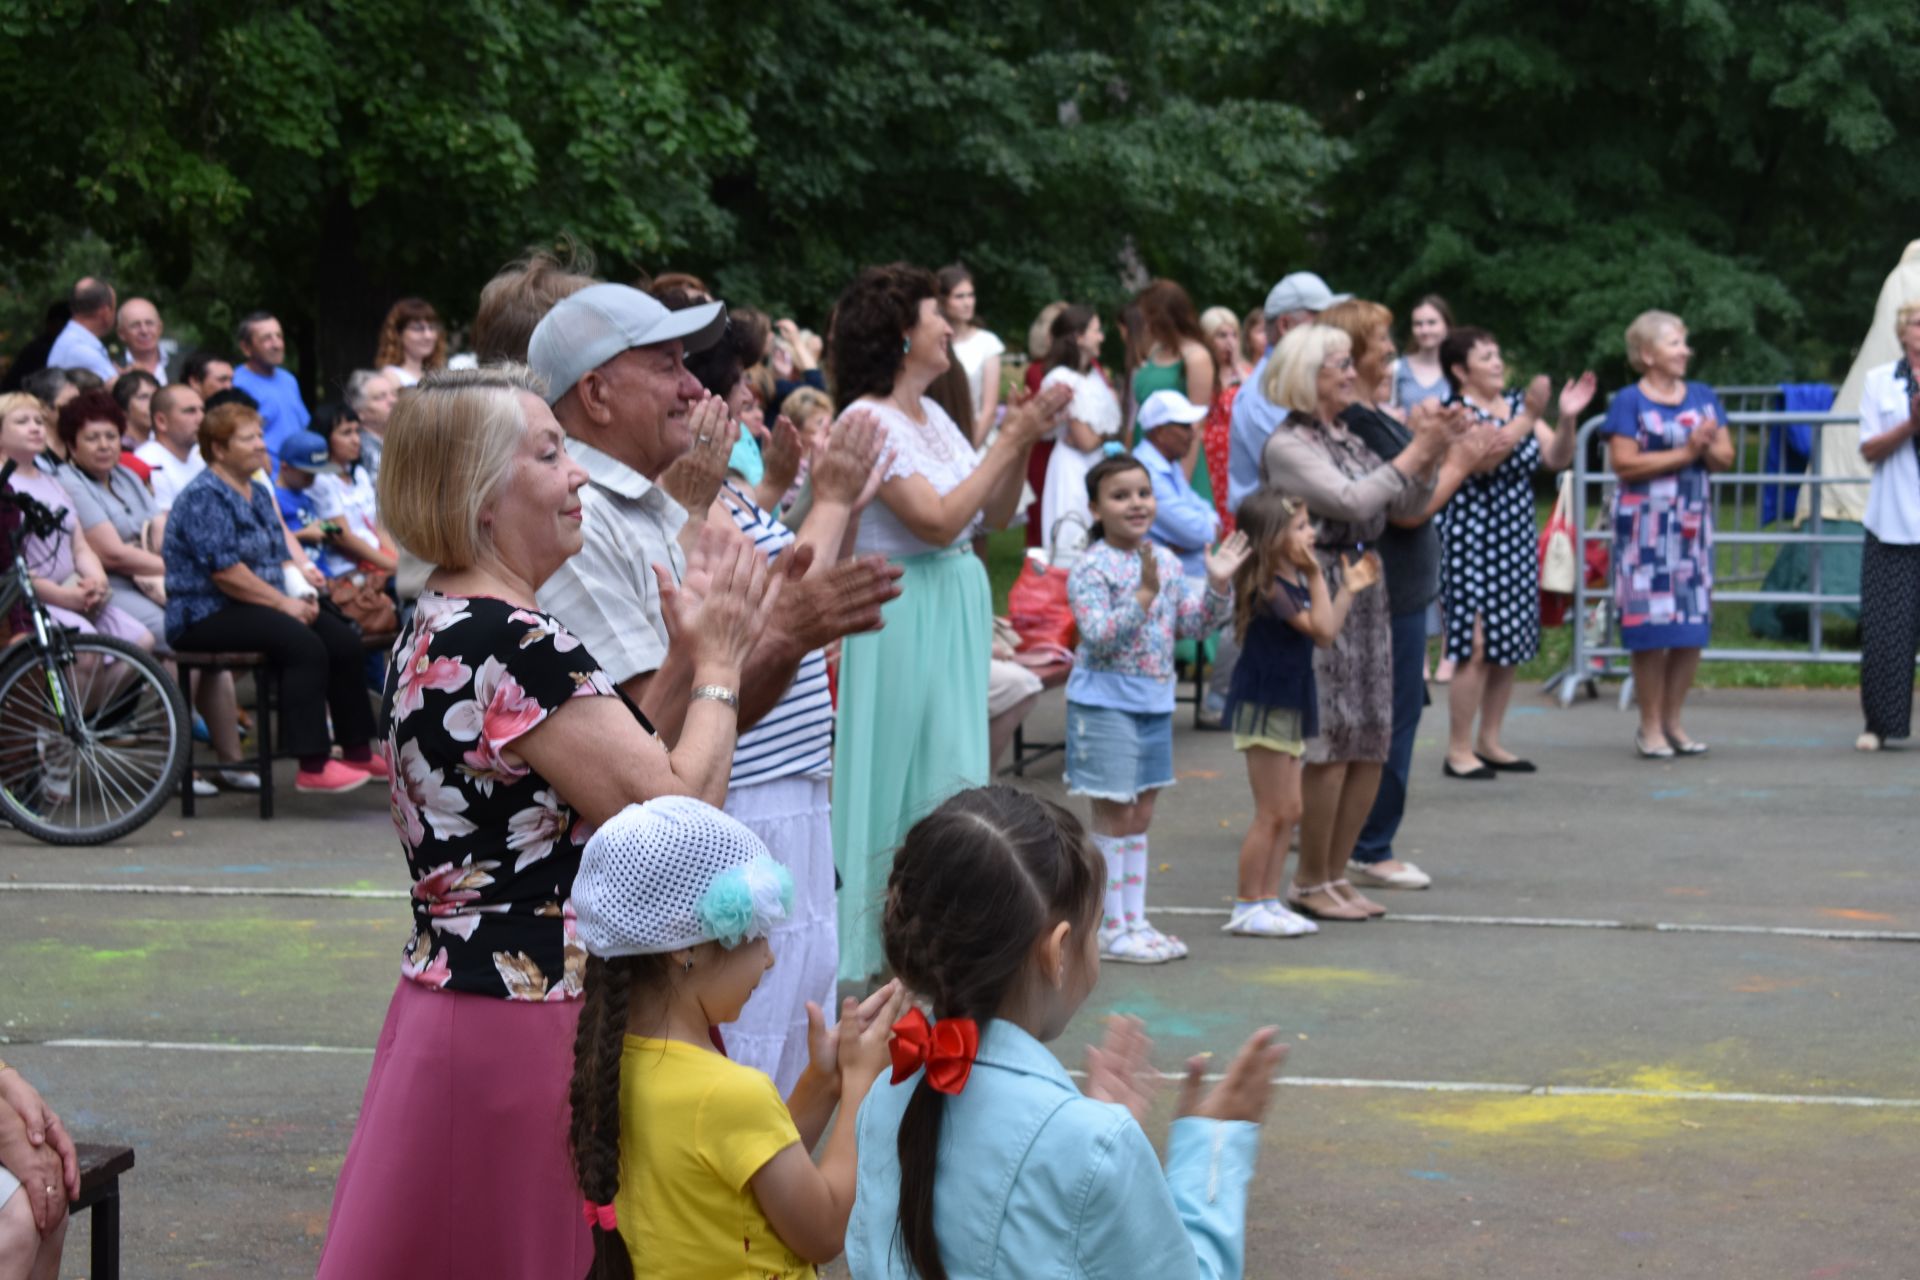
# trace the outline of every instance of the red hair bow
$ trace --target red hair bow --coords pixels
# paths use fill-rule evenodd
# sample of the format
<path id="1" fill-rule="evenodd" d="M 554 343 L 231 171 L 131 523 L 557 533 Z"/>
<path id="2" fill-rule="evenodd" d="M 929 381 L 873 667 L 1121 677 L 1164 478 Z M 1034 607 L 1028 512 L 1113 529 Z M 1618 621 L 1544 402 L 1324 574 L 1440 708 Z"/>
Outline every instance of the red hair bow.
<path id="1" fill-rule="evenodd" d="M 931 1025 L 919 1009 L 915 1008 L 894 1024 L 890 1052 L 893 1064 L 892 1083 L 898 1084 L 924 1065 L 928 1082 L 933 1089 L 951 1095 L 958 1095 L 966 1085 L 977 1054 L 979 1035 L 977 1022 L 968 1018 L 948 1018 Z"/>
<path id="2" fill-rule="evenodd" d="M 612 1204 L 598 1204 L 590 1200 L 583 1200 L 583 1217 L 590 1228 L 597 1225 L 600 1230 L 610 1232 L 617 1230 L 617 1216 L 615 1208 Z"/>

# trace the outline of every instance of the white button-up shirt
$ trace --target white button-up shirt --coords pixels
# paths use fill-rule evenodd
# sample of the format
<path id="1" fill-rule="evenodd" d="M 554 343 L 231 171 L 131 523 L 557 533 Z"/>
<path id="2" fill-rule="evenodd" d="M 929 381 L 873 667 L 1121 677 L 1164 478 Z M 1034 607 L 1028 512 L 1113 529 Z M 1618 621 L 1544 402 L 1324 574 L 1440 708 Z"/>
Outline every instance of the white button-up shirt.
<path id="1" fill-rule="evenodd" d="M 1874 466 L 1864 524 L 1869 532 L 1882 542 L 1904 545 L 1920 544 L 1920 460 L 1911 441 Z M 1860 403 L 1860 439 L 1864 441 L 1904 424 L 1911 414 L 1907 388 L 1894 372 L 1897 361 L 1870 369 L 1864 377 Z"/>
<path id="2" fill-rule="evenodd" d="M 677 538 L 689 515 L 674 499 L 624 463 L 571 437 L 566 444 L 569 454 L 588 473 L 589 483 L 580 490 L 584 521 L 584 546 L 539 589 L 537 602 L 578 637 L 616 685 L 659 668 L 667 653 L 667 634 L 654 563 L 667 568 L 675 584 L 683 578 L 687 566 Z"/>
<path id="3" fill-rule="evenodd" d="M 75 320 L 69 320 L 56 338 L 47 358 L 47 367 L 64 369 L 81 368 L 91 371 L 110 384 L 120 372 L 113 362 L 102 340 Z"/>

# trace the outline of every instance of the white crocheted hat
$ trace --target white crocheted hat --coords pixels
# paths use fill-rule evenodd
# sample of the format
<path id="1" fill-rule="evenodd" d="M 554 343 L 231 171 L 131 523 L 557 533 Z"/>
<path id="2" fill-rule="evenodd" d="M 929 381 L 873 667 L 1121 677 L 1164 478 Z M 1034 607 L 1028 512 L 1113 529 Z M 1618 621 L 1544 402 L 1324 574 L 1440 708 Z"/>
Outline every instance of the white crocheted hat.
<path id="1" fill-rule="evenodd" d="M 578 936 L 589 954 L 603 958 L 666 953 L 713 940 L 730 948 L 767 933 L 791 914 L 794 890 L 790 872 L 771 857 L 762 841 L 737 819 L 692 797 L 669 796 L 629 806 L 599 828 L 587 843 L 572 893 Z"/>

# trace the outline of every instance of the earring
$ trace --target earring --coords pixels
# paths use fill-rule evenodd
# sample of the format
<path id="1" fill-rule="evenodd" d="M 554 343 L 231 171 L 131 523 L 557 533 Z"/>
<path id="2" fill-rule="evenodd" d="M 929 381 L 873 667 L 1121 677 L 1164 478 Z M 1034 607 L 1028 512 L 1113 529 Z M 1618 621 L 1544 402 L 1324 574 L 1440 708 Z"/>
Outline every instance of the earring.
<path id="1" fill-rule="evenodd" d="M 911 339 L 908 338 L 903 341 L 903 354 L 909 354 L 911 350 Z"/>
<path id="2" fill-rule="evenodd" d="M 691 958 L 689 958 L 683 962 L 683 973 L 690 973 L 693 967 L 693 962 Z"/>

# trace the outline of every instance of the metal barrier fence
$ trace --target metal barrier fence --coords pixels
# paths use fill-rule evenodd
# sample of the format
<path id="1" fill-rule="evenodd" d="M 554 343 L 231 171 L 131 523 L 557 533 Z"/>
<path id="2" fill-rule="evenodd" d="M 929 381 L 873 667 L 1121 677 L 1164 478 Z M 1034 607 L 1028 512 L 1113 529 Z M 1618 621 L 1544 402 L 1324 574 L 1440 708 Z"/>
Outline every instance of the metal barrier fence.
<path id="1" fill-rule="evenodd" d="M 1716 581 L 1757 581 L 1765 576 L 1761 553 L 1766 548 L 1798 544 L 1808 546 L 1808 578 L 1805 591 L 1714 590 L 1713 605 L 1796 604 L 1808 607 L 1809 641 L 1807 649 L 1705 649 L 1702 660 L 1857 664 L 1858 652 L 1826 649 L 1822 611 L 1829 605 L 1858 605 L 1858 594 L 1828 594 L 1823 586 L 1822 559 L 1826 545 L 1858 545 L 1860 535 L 1827 533 L 1818 496 L 1825 484 L 1870 484 L 1869 476 L 1824 476 L 1817 441 L 1806 473 L 1750 471 L 1743 435 L 1777 425 L 1807 424 L 1817 432 L 1836 426 L 1857 426 L 1858 415 L 1729 410 L 1728 425 L 1736 434 L 1735 470 L 1710 477 L 1715 513 Z M 1600 470 L 1589 469 L 1588 457 L 1603 417 L 1595 417 L 1580 427 L 1571 478 L 1577 578 L 1570 619 L 1573 631 L 1569 666 L 1547 682 L 1563 706 L 1570 705 L 1579 688 L 1600 677 L 1629 677 L 1619 699 L 1623 708 L 1631 701 L 1630 671 L 1616 661 L 1629 653 L 1619 642 L 1619 623 L 1613 606 L 1615 565 L 1611 555 L 1613 474 L 1603 452 Z M 1802 529 L 1758 529 L 1759 505 L 1747 506 L 1739 496 L 1744 489 L 1756 494 L 1767 485 L 1804 486 L 1813 497 Z M 1586 584 L 1586 547 L 1595 540 L 1609 546 L 1607 582 L 1602 586 Z M 1744 553 L 1754 570 L 1747 579 L 1720 575 L 1720 548 L 1729 548 L 1736 563 Z M 1588 607 L 1604 602 L 1607 617 L 1601 644 L 1593 643 L 1587 633 Z M 1731 490 L 1732 528 L 1720 523 L 1719 494 Z M 1762 389 L 1728 388 L 1723 394 Z M 1589 526 L 1596 509 L 1601 522 Z"/>
<path id="2" fill-rule="evenodd" d="M 1715 487 L 1713 512 L 1716 528 L 1744 529 L 1750 513 L 1756 527 L 1764 507 L 1766 488 L 1777 489 L 1776 501 L 1782 502 L 1795 488 L 1755 483 L 1741 483 Z M 1715 392 L 1730 417 L 1772 411 L 1783 399 L 1783 389 L 1777 385 L 1735 385 L 1715 387 Z M 1736 543 L 1716 565 L 1716 581 L 1730 584 L 1763 580 L 1766 570 L 1762 545 Z M 1736 470 L 1744 470 L 1749 458 L 1759 463 L 1754 470 L 1764 470 L 1769 429 L 1768 425 L 1730 422 L 1728 426 L 1735 448 Z M 1805 423 L 1805 417 L 1794 417 L 1792 423 Z"/>

